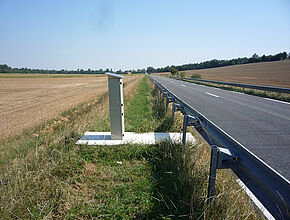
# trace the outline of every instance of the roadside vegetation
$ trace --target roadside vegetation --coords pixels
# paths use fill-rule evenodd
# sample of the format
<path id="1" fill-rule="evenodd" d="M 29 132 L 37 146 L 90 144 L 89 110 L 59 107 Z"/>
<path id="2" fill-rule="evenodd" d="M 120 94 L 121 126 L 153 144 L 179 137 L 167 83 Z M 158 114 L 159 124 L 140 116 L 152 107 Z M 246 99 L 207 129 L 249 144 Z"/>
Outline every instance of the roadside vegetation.
<path id="1" fill-rule="evenodd" d="M 184 72 L 179 72 L 176 68 L 172 67 L 171 69 L 170 67 L 170 72 L 172 76 L 174 76 L 185 77 L 186 75 L 186 73 Z"/>
<path id="2" fill-rule="evenodd" d="M 216 196 L 215 202 L 208 207 L 206 201 L 208 174 L 210 155 L 210 148 L 192 129 L 187 130 L 193 133 L 197 140 L 196 144 L 189 144 L 184 149 L 182 145 L 165 142 L 154 145 L 87 146 L 75 146 L 76 142 L 85 131 L 109 131 L 108 97 L 107 93 L 97 100 L 84 103 L 64 113 L 58 118 L 41 125 L 1 144 L 0 149 L 0 219 L 18 218 L 23 219 L 89 219 L 93 218 L 104 219 L 233 219 L 263 219 L 260 213 L 254 208 L 249 199 L 241 189 L 236 182 L 236 177 L 227 170 L 219 170 L 217 175 Z M 125 122 L 127 131 L 141 132 L 164 131 L 181 132 L 182 126 L 182 116 L 177 114 L 175 123 L 171 125 L 171 114 L 170 110 L 166 113 L 164 104 L 147 77 L 143 77 L 140 81 L 125 86 Z"/>
<path id="3" fill-rule="evenodd" d="M 202 78 L 201 74 L 197 73 L 195 73 L 191 75 L 191 78 L 196 79 L 201 79 Z"/>

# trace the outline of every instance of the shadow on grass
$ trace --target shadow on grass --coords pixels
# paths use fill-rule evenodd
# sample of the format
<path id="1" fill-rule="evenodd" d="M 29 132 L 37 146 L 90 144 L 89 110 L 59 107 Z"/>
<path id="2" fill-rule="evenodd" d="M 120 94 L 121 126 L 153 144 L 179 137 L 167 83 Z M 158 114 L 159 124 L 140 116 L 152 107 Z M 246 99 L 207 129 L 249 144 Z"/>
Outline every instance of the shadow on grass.
<path id="1" fill-rule="evenodd" d="M 188 219 L 198 219 L 204 210 L 204 198 L 205 192 L 204 184 L 207 180 L 207 173 L 195 169 L 196 165 L 194 161 L 187 155 L 186 150 L 184 150 L 181 144 L 173 144 L 169 142 L 163 142 L 155 146 L 157 150 L 153 150 L 152 154 L 148 160 L 152 168 L 152 175 L 154 187 L 153 196 L 154 204 L 150 212 L 136 217 L 135 219 L 181 219 L 179 218 Z"/>

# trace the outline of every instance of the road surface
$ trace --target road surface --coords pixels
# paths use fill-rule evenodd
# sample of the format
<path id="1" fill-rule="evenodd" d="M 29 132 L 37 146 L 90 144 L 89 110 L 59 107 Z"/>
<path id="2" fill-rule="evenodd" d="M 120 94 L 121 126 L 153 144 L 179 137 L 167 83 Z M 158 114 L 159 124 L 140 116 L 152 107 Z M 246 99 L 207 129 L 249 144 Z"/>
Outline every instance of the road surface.
<path id="1" fill-rule="evenodd" d="M 196 84 L 173 79 L 159 76 L 151 76 L 158 82 L 164 86 L 170 91 L 203 115 L 236 140 L 276 171 L 290 181 L 290 103 L 235 92 Z"/>

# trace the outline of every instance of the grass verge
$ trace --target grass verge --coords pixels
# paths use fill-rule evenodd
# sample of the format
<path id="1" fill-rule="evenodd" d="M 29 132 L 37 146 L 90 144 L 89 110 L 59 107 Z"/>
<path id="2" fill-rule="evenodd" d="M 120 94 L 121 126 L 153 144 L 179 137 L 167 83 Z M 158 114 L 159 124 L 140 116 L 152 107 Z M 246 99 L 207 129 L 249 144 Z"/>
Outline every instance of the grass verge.
<path id="1" fill-rule="evenodd" d="M 208 219 L 255 219 L 262 218 L 253 209 L 249 200 L 235 182 L 235 178 L 226 171 L 218 172 L 216 191 L 217 195 L 216 202 L 208 207 L 205 202 L 206 197 L 209 159 L 209 148 L 201 141 L 194 145 L 188 145 L 185 150 L 181 145 L 167 142 L 154 145 L 128 145 L 91 147 L 93 146 L 78 146 L 74 144 L 85 130 L 105 130 L 109 128 L 107 109 L 103 107 L 106 103 L 107 95 L 92 103 L 86 103 L 63 114 L 61 120 L 53 121 L 21 136 L 15 141 L 7 142 L 5 147 L 0 149 L 2 161 L 0 175 L 0 186 L 1 204 L 0 215 L 1 219 L 19 218 L 24 219 L 89 219 L 93 218 L 104 219 Z M 170 110 L 167 114 L 160 99 L 146 78 L 143 78 L 137 88 L 131 87 L 129 92 L 135 96 L 126 96 L 125 102 L 126 110 L 126 126 L 132 131 L 138 132 L 157 131 L 181 131 L 182 117 L 177 115 L 175 124 L 171 125 Z"/>

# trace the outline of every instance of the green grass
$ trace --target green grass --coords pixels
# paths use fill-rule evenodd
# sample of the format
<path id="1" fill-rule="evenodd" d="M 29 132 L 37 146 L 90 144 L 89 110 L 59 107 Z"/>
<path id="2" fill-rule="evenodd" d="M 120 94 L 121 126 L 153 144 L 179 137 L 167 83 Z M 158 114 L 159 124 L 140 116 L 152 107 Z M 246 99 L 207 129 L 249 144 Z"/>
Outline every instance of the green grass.
<path id="1" fill-rule="evenodd" d="M 151 128 L 152 122 L 153 117 L 152 116 L 152 110 L 148 99 L 150 94 L 150 90 L 149 85 L 147 82 L 147 78 L 144 78 L 138 87 L 135 95 L 133 99 L 134 100 L 130 100 L 130 103 L 125 103 L 125 125 L 126 131 L 145 132 L 143 131 L 153 130 L 148 127 L 149 125 Z"/>
<path id="2" fill-rule="evenodd" d="M 150 166 L 147 166 L 147 162 L 144 158 L 148 152 L 148 148 L 132 145 L 133 146 L 124 145 L 126 146 L 104 147 L 93 147 L 83 146 L 76 151 L 74 157 L 79 159 L 76 163 L 76 169 L 73 175 L 75 180 L 72 182 L 72 186 L 77 185 L 81 189 L 75 190 L 69 189 L 66 193 L 70 194 L 71 199 L 70 206 L 63 214 L 72 217 L 79 217 L 89 218 L 98 216 L 100 218 L 104 217 L 115 218 L 131 218 L 138 213 L 146 213 L 152 207 L 150 176 L 151 173 Z M 67 166 L 67 162 L 61 170 L 66 170 L 69 174 L 73 168 L 72 163 Z M 62 178 L 65 176 L 71 176 L 62 172 L 58 175 Z"/>
<path id="3" fill-rule="evenodd" d="M 171 117 L 165 114 L 164 104 L 162 106 L 162 101 L 155 91 L 151 87 L 148 82 L 148 78 L 144 77 L 143 81 L 140 84 L 133 99 L 128 103 L 127 102 L 128 107 L 126 107 L 125 112 L 125 125 L 126 131 L 130 131 L 142 133 L 143 132 L 150 132 L 155 131 L 159 132 L 166 131 L 180 131 L 180 128 L 174 127 L 171 123 Z"/>
<path id="4" fill-rule="evenodd" d="M 205 201 L 207 190 L 207 185 L 209 158 L 209 150 L 207 146 L 198 142 L 196 145 L 188 145 L 185 150 L 180 144 L 174 144 L 166 142 L 155 145 L 84 146 L 76 146 L 75 143 L 86 130 L 96 130 L 100 131 L 109 129 L 109 118 L 107 110 L 107 94 L 98 100 L 83 104 L 62 114 L 61 118 L 53 120 L 21 135 L 14 140 L 10 140 L 0 147 L 1 166 L 0 175 L 0 219 L 18 218 L 25 219 L 89 219 L 93 218 L 102 219 L 207 219 L 256 219 L 261 217 L 254 212 L 247 198 L 237 185 L 229 173 L 222 171 L 217 174 L 217 198 L 215 203 L 208 207 Z M 136 90 L 129 91 L 135 95 L 125 99 L 126 110 L 125 114 L 126 126 L 132 131 L 138 132 L 167 131 L 181 131 L 182 119 L 181 115 L 176 115 L 176 122 L 172 126 L 170 110 L 167 114 L 161 100 L 145 76 Z"/>

